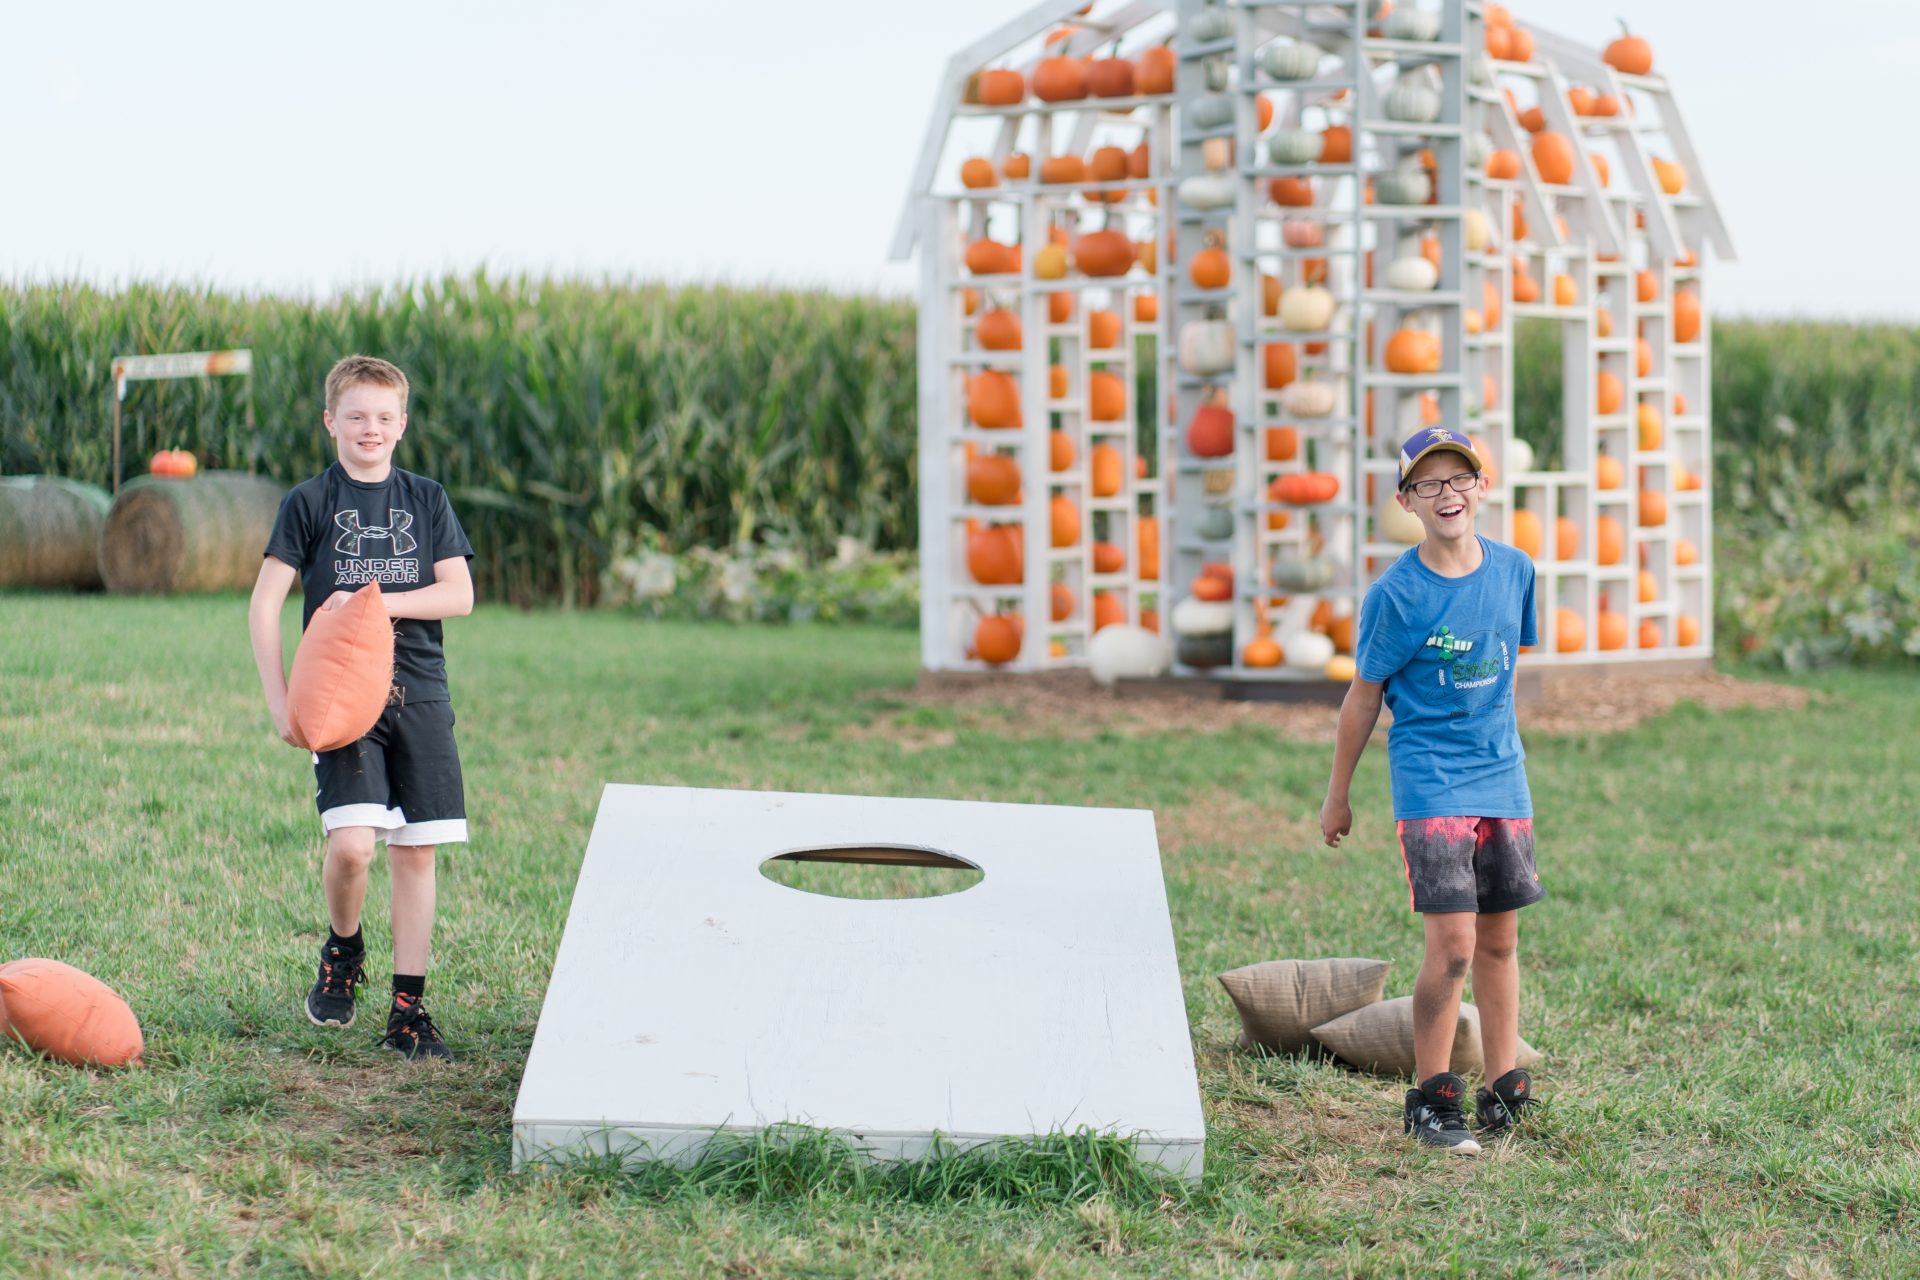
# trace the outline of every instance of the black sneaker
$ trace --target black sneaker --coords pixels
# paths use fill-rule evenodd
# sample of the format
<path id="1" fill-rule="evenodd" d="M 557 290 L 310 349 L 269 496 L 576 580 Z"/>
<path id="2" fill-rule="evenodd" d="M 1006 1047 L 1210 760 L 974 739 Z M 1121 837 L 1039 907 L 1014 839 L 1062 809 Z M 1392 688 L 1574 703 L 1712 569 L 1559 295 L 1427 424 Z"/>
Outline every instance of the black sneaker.
<path id="1" fill-rule="evenodd" d="M 1480 1152 L 1480 1146 L 1474 1139 L 1465 1121 L 1462 1103 L 1466 1093 L 1466 1083 L 1459 1075 L 1449 1072 L 1435 1075 L 1418 1087 L 1407 1092 L 1405 1103 L 1405 1131 L 1423 1145 L 1465 1155 Z"/>
<path id="2" fill-rule="evenodd" d="M 441 1037 L 420 998 L 396 992 L 389 1012 L 386 1035 L 380 1043 L 380 1047 L 396 1051 L 411 1060 L 429 1056 L 452 1062 L 454 1056 Z"/>
<path id="3" fill-rule="evenodd" d="M 322 1027 L 348 1027 L 354 1022 L 356 993 L 363 979 L 363 952 L 348 952 L 333 944 L 323 944 L 316 979 L 306 998 L 304 1008 L 311 1022 Z"/>
<path id="4" fill-rule="evenodd" d="M 1515 1125 L 1523 1120 L 1536 1104 L 1531 1087 L 1530 1075 L 1525 1069 L 1515 1068 L 1487 1086 L 1477 1089 L 1475 1098 L 1478 1129 L 1482 1136 L 1498 1136 L 1512 1131 Z"/>

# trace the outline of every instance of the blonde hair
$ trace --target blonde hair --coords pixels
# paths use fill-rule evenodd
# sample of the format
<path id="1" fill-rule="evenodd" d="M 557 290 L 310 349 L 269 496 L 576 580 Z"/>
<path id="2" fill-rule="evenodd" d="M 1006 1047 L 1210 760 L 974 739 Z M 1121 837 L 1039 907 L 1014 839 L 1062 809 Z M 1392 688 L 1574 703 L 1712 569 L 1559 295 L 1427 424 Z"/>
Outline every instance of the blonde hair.
<path id="1" fill-rule="evenodd" d="M 354 386 L 364 384 L 393 388 L 399 391 L 402 413 L 406 410 L 409 393 L 409 380 L 397 366 L 380 358 L 356 354 L 341 358 L 330 370 L 325 381 L 325 407 L 330 414 L 336 410 L 342 396 Z"/>

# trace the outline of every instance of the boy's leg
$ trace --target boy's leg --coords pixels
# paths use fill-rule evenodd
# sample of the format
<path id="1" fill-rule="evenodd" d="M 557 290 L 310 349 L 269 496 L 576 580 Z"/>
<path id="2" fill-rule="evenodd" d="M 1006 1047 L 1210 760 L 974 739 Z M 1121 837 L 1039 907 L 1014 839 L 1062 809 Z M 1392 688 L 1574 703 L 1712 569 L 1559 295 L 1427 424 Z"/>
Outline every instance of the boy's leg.
<path id="1" fill-rule="evenodd" d="M 366 893 L 368 872 L 375 852 L 376 836 L 375 829 L 367 826 L 336 827 L 327 833 L 325 858 L 323 866 L 323 884 L 331 929 L 339 937 L 351 937 L 358 932 Z"/>
<path id="2" fill-rule="evenodd" d="M 1438 912 L 1424 914 L 1425 952 L 1414 990 L 1413 1007 L 1416 1068 L 1416 1080 L 1423 1081 L 1451 1070 L 1451 1056 L 1464 984 L 1475 957 L 1475 915 L 1470 912 Z"/>
<path id="3" fill-rule="evenodd" d="M 391 913 L 395 975 L 424 976 L 427 971 L 436 901 L 435 846 L 390 844 L 388 849 L 392 879 Z"/>
<path id="4" fill-rule="evenodd" d="M 1518 1035 L 1517 909 L 1477 916 L 1477 933 L 1472 965 L 1473 996 L 1479 1011 L 1487 1081 L 1498 1080 L 1516 1066 Z"/>

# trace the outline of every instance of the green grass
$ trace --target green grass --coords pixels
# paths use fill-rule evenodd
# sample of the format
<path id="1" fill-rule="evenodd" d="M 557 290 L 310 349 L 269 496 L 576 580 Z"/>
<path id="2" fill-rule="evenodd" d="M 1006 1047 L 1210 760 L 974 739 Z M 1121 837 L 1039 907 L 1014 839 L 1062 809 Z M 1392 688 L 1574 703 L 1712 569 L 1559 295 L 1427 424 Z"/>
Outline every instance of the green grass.
<path id="1" fill-rule="evenodd" d="M 270 735 L 248 656 L 243 601 L 0 596 L 0 958 L 53 954 L 102 976 L 130 997 L 150 1036 L 146 1070 L 89 1074 L 0 1049 L 0 1275 L 603 1275 L 610 1264 L 651 1274 L 766 1276 L 1445 1275 L 1915 1275 L 1920 1266 L 1920 1038 L 1915 970 L 1918 794 L 1908 775 L 1920 690 L 1909 676 L 1837 671 L 1812 681 L 1826 696 L 1802 713 L 1677 711 L 1620 736 L 1529 741 L 1543 874 L 1554 896 L 1523 918 L 1523 1033 L 1549 1056 L 1537 1076 L 1551 1106 L 1536 1136 L 1471 1162 L 1408 1151 L 1397 1134 L 1400 1082 L 1229 1052 L 1236 1019 L 1213 974 L 1261 958 L 1342 954 L 1392 958 L 1388 995 L 1410 991 L 1420 948 L 1388 822 L 1383 752 L 1362 762 L 1355 838 L 1330 852 L 1312 834 L 1328 751 L 1248 727 L 1211 735 L 1004 737 L 994 715 L 908 705 L 893 692 L 915 678 L 915 639 L 902 631 L 642 625 L 616 615 L 483 611 L 448 625 L 475 842 L 443 856 L 433 1004 L 464 1060 L 449 1070 L 407 1068 L 375 1054 L 371 1029 L 322 1033 L 297 1012 L 322 924 L 309 769 Z M 877 1177 L 817 1141 L 737 1152 L 692 1176 L 624 1176 L 601 1166 L 530 1178 L 508 1173 L 510 1111 L 602 783 L 616 781 L 1154 807 L 1209 1124 L 1208 1178 L 1189 1196 L 1129 1180 L 1100 1146 L 1066 1144 L 1017 1160 Z M 372 973 L 386 973 L 384 877 L 377 874 L 368 913 Z"/>

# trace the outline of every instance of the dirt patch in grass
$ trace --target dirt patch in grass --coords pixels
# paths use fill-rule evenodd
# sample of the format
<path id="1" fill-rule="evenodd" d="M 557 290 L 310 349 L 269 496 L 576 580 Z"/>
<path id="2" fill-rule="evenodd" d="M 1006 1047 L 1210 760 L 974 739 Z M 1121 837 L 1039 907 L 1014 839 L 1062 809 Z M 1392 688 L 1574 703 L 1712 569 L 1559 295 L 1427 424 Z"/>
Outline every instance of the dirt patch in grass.
<path id="1" fill-rule="evenodd" d="M 1101 734 L 1218 733 L 1253 725 L 1295 742 L 1332 743 L 1337 727 L 1339 707 L 1320 703 L 1248 702 L 1221 700 L 1210 688 L 1195 691 L 1174 685 L 1165 692 L 1119 694 L 1100 685 L 1083 671 L 1059 671 L 993 678 L 925 674 L 913 689 L 888 691 L 870 721 L 844 731 L 848 737 L 885 740 L 910 751 L 950 745 L 962 731 L 977 730 L 1012 739 L 1040 738 L 1078 741 Z M 1744 707 L 1774 710 L 1804 709 L 1813 695 L 1798 687 L 1704 672 L 1680 674 L 1611 674 L 1601 677 L 1564 677 L 1546 680 L 1537 693 L 1520 701 L 1519 721 L 1522 732 L 1554 736 L 1624 731 L 1683 702 L 1716 712 Z M 927 708 L 946 712 L 938 726 L 925 722 Z"/>

